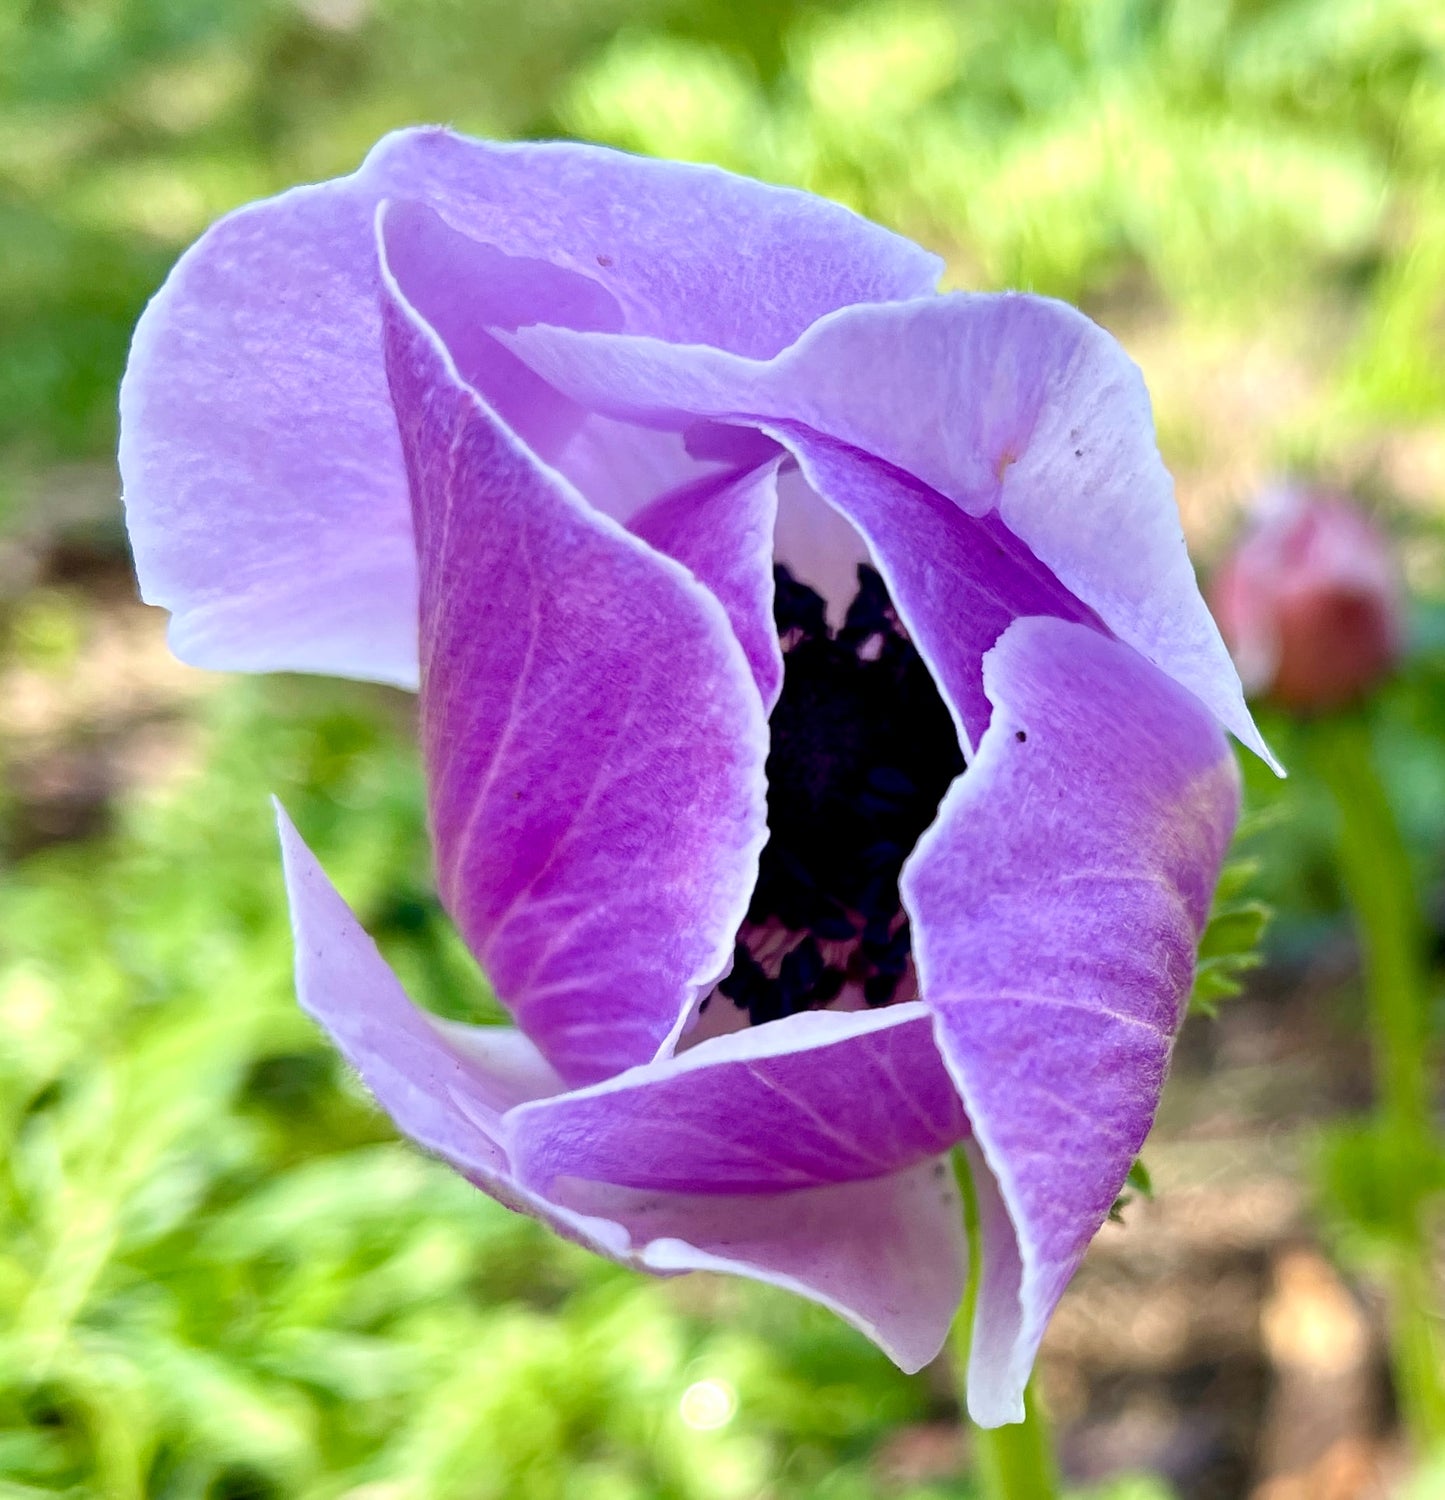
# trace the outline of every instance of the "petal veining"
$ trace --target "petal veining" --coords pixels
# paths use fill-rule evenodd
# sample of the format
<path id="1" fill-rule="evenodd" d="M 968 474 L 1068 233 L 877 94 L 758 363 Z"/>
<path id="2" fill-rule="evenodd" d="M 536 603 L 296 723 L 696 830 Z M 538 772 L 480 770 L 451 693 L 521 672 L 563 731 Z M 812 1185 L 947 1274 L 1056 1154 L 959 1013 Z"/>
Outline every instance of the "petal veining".
<path id="1" fill-rule="evenodd" d="M 935 1047 L 929 1010 L 915 1001 L 878 1011 L 806 1012 L 700 1043 L 690 1050 L 560 1098 L 520 1108 L 510 1115 L 511 1147 L 520 1179 L 542 1192 L 561 1176 L 588 1178 L 644 1190 L 726 1194 L 775 1192 L 889 1175 L 946 1151 L 969 1132 L 956 1091 Z"/>
<path id="2" fill-rule="evenodd" d="M 1022 1391 L 1048 1317 L 1119 1190 L 1151 1124 L 1193 972 L 1195 948 L 1238 809 L 1238 769 L 1218 728 L 1193 697 L 1131 649 L 1086 627 L 1056 619 L 1028 618 L 1013 624 L 985 660 L 984 682 L 995 710 L 973 766 L 955 784 L 902 876 L 922 994 L 938 1019 L 938 1041 L 968 1111 L 974 1142 L 998 1188 L 984 1236 L 996 1249 L 985 1260 L 969 1381 L 970 1410 L 981 1423 L 1019 1420 Z M 1012 1224 L 1012 1253 L 998 1213 Z"/>
<path id="3" fill-rule="evenodd" d="M 387 366 L 411 487 L 421 574 L 422 734 L 440 893 L 501 999 L 568 1082 L 593 1081 L 652 1058 L 726 966 L 751 891 L 764 829 L 766 722 L 750 669 L 721 604 L 682 565 L 658 553 L 588 506 L 559 474 L 545 468 L 460 378 L 442 343 L 391 284 L 385 312 Z"/>
<path id="4" fill-rule="evenodd" d="M 731 1195 L 645 1191 L 591 1181 L 563 1180 L 549 1197 L 520 1185 L 507 1154 L 503 1109 L 560 1090 L 562 1083 L 524 1036 L 505 1028 L 466 1028 L 438 1021 L 416 1008 L 283 813 L 278 815 L 296 940 L 298 990 L 303 1006 L 327 1031 L 401 1130 L 508 1207 L 540 1218 L 558 1232 L 606 1256 L 660 1275 L 705 1269 L 764 1281 L 824 1304 L 872 1338 L 905 1370 L 916 1370 L 938 1354 L 963 1291 L 966 1254 L 954 1178 L 941 1160 L 926 1160 L 886 1176 L 783 1192 Z"/>
<path id="5" fill-rule="evenodd" d="M 1271 760 L 1246 708 L 1235 671 L 1194 580 L 1168 474 L 1155 447 L 1149 398 L 1137 368 L 1110 335 L 1068 305 L 1028 294 L 954 294 L 891 304 L 848 308 L 822 319 L 781 356 L 769 361 L 742 359 L 714 350 L 678 350 L 655 339 L 529 327 L 503 337 L 535 370 L 589 408 L 662 426 L 708 418 L 798 423 L 892 464 L 976 515 L 994 514 L 1066 588 L 1119 637 L 1189 689 L 1244 743 Z"/>
<path id="6" fill-rule="evenodd" d="M 144 598 L 172 611 L 171 641 L 178 655 L 198 665 L 224 669 L 317 671 L 415 685 L 417 669 L 416 570 L 405 477 L 382 361 L 373 216 L 384 198 L 416 200 L 485 248 L 467 267 L 501 272 L 515 306 L 563 324 L 580 311 L 586 327 L 614 306 L 628 330 L 766 357 L 792 341 L 821 314 L 860 300 L 923 295 L 937 282 L 937 259 L 836 204 L 718 171 L 572 144 L 501 144 L 470 140 L 438 128 L 388 135 L 355 174 L 247 206 L 216 223 L 180 260 L 137 326 L 121 396 L 121 465 L 130 531 Z M 657 444 L 588 423 L 578 464 L 604 480 L 611 466 L 592 451 L 618 442 L 632 472 L 655 465 Z"/>

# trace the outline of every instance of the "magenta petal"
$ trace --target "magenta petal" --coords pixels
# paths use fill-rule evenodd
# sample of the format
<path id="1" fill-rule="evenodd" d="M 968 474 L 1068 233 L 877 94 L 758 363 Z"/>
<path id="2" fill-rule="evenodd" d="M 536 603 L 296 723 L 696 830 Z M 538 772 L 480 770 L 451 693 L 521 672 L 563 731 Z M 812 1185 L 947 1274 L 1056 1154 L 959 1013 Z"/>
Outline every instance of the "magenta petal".
<path id="1" fill-rule="evenodd" d="M 889 304 L 847 308 L 819 321 L 796 344 L 772 361 L 741 359 L 712 349 L 678 349 L 655 339 L 528 326 L 503 339 L 543 376 L 590 409 L 662 426 L 709 418 L 800 424 L 892 464 L 977 516 L 992 514 L 1111 631 L 1188 688 L 1243 742 L 1270 759 L 1245 707 L 1236 673 L 1195 583 L 1167 473 L 1157 452 L 1148 397 L 1138 370 L 1111 336 L 1066 304 L 1021 294 L 955 294 Z"/>
<path id="2" fill-rule="evenodd" d="M 766 711 L 774 707 L 782 682 L 782 654 L 773 620 L 773 537 L 778 505 L 778 459 L 748 473 L 706 477 L 659 499 L 630 521 L 628 529 L 659 551 L 683 563 L 721 602 L 747 657 Z"/>
<path id="3" fill-rule="evenodd" d="M 916 1370 L 938 1353 L 963 1290 L 965 1250 L 956 1191 L 945 1163 L 931 1160 L 877 1179 L 781 1193 L 733 1196 L 648 1192 L 573 1179 L 549 1198 L 519 1186 L 507 1155 L 508 1119 L 500 1111 L 559 1090 L 561 1082 L 525 1037 L 508 1029 L 468 1028 L 437 1021 L 416 1008 L 285 816 L 277 809 L 296 941 L 298 994 L 304 1007 L 327 1031 L 401 1130 L 509 1207 L 537 1216 L 559 1232 L 623 1263 L 661 1274 L 703 1269 L 742 1275 L 789 1289 L 831 1308 L 881 1345 L 902 1368 Z"/>
<path id="4" fill-rule="evenodd" d="M 545 1193 L 561 1175 L 588 1178 L 640 1189 L 697 1193 L 763 1193 L 888 1175 L 949 1150 L 969 1130 L 958 1097 L 933 1041 L 931 1016 L 916 1002 L 871 1012 L 809 1012 L 705 1041 L 689 1051 L 551 1101 L 518 1109 L 509 1117 L 514 1161 L 521 1181 Z"/>
<path id="5" fill-rule="evenodd" d="M 939 1041 L 1016 1237 L 1017 1267 L 999 1252 L 986 1262 L 969 1386 L 970 1409 L 986 1425 L 1020 1418 L 1023 1387 L 1049 1314 L 1110 1207 L 1151 1124 L 1193 972 L 1195 948 L 1238 809 L 1238 770 L 1218 729 L 1196 700 L 1131 649 L 1080 625 L 1035 617 L 1015 622 L 985 660 L 985 685 L 995 711 L 972 768 L 954 786 L 905 869 L 903 881 L 922 993 L 938 1019 Z M 990 1241 L 1005 1232 L 985 1222 Z"/>
<path id="6" fill-rule="evenodd" d="M 571 144 L 500 145 L 424 128 L 387 136 L 355 174 L 248 206 L 217 223 L 183 256 L 139 322 L 122 388 L 120 457 L 129 527 L 145 599 L 173 611 L 172 646 L 185 660 L 219 669 L 319 671 L 414 685 L 416 678 L 416 582 L 405 476 L 382 367 L 373 220 L 378 202 L 391 197 L 423 203 L 479 246 L 465 268 L 497 273 L 491 289 L 514 309 L 503 325 L 537 317 L 589 328 L 610 326 L 757 355 L 775 354 L 826 311 L 860 300 L 914 296 L 930 291 L 940 270 L 936 258 L 832 203 L 716 171 Z M 604 448 L 620 445 L 633 471 L 653 465 L 665 444 L 604 430 Z M 582 452 L 577 467 L 610 473 Z M 576 441 L 595 448 L 598 434 L 586 430 Z"/>
<path id="7" fill-rule="evenodd" d="M 438 339 L 392 287 L 385 315 L 387 366 L 411 483 L 421 574 L 422 729 L 440 893 L 499 996 L 568 1082 L 594 1081 L 657 1055 L 695 1001 L 725 969 L 748 902 L 764 835 L 766 722 L 746 658 L 717 599 L 687 571 L 591 509 L 559 475 L 544 468 L 460 379 Z"/>

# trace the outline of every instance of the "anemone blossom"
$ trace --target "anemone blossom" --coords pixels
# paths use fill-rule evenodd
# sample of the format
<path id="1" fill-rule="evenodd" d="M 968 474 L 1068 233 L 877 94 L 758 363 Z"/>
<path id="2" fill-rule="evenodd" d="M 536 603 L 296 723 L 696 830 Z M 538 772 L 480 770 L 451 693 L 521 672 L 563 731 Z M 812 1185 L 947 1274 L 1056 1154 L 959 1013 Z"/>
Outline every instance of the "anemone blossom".
<path id="1" fill-rule="evenodd" d="M 501 1201 L 608 1255 L 655 1273 L 721 1269 L 793 1289 L 836 1310 L 910 1370 L 937 1354 L 961 1298 L 967 1250 L 949 1151 L 967 1152 L 980 1199 L 982 1266 L 966 1391 L 978 1422 L 1014 1421 L 1046 1320 L 1120 1188 L 1155 1109 L 1239 794 L 1224 728 L 1264 753 L 1190 567 L 1140 375 L 1111 338 L 1069 306 L 1032 296 L 937 294 L 938 260 L 834 204 L 715 171 L 567 144 L 494 145 L 424 129 L 388 136 L 353 176 L 292 191 L 222 219 L 183 257 L 139 324 L 122 393 L 121 455 L 129 524 L 145 598 L 170 610 L 176 654 L 208 668 L 324 672 L 418 686 L 438 890 L 516 1029 L 447 1025 L 416 1008 L 283 814 L 300 997 L 404 1133 Z"/>

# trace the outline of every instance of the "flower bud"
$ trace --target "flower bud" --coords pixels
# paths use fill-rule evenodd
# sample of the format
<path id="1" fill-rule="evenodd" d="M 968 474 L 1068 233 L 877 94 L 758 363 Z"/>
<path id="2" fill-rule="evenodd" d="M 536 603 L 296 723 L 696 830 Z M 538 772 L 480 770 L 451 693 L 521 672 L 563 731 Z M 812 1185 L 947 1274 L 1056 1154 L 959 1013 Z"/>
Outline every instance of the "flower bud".
<path id="1" fill-rule="evenodd" d="M 1210 602 L 1248 693 L 1266 695 L 1288 709 L 1307 711 L 1335 709 L 1367 693 L 1389 672 L 1400 652 L 1403 634 L 1402 583 L 1389 539 L 1368 515 L 1344 498 L 1285 487 L 1264 496 L 1251 528 L 1214 576 Z"/>

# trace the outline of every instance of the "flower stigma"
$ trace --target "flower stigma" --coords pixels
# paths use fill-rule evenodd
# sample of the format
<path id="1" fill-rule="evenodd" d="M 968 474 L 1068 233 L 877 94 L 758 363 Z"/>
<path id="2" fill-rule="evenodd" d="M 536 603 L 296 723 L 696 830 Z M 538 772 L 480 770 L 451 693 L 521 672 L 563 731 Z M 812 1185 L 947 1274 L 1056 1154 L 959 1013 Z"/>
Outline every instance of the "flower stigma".
<path id="1" fill-rule="evenodd" d="M 925 664 L 899 622 L 879 573 L 865 565 L 858 568 L 858 590 L 838 631 L 830 631 L 823 599 L 781 567 L 775 568 L 775 620 L 784 654 L 784 682 L 771 718 L 771 745 L 767 762 L 769 839 L 761 854 L 758 881 L 735 950 L 733 968 L 717 989 L 755 1025 L 821 1006 L 874 1007 L 916 997 L 909 926 L 899 895 L 900 870 L 964 763 L 953 722 Z"/>

